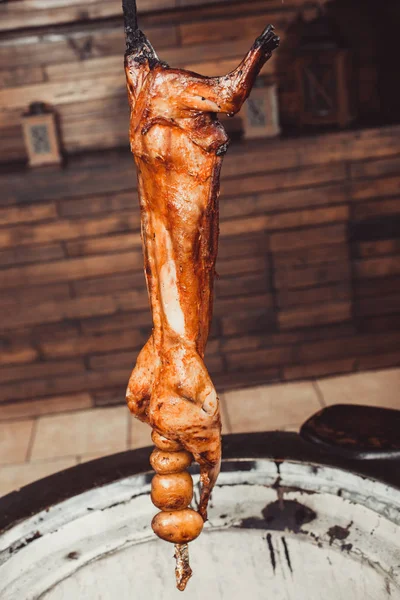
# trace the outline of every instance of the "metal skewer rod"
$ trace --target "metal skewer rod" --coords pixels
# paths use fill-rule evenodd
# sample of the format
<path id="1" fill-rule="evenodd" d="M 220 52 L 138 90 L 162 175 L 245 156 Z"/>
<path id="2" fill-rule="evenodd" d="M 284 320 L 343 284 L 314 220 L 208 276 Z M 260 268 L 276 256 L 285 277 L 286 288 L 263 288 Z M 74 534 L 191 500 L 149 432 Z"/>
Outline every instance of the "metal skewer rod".
<path id="1" fill-rule="evenodd" d="M 137 15 L 137 11 L 136 0 L 122 0 L 123 11 L 124 17 L 124 25 L 126 40 L 126 52 L 128 53 L 132 52 L 135 48 L 137 43 L 137 38 L 136 33 L 138 28 Z"/>
<path id="2" fill-rule="evenodd" d="M 179 591 L 184 591 L 188 582 L 192 575 L 192 570 L 189 563 L 189 548 L 188 544 L 175 544 L 175 550 L 176 568 L 175 570 L 177 587 Z"/>

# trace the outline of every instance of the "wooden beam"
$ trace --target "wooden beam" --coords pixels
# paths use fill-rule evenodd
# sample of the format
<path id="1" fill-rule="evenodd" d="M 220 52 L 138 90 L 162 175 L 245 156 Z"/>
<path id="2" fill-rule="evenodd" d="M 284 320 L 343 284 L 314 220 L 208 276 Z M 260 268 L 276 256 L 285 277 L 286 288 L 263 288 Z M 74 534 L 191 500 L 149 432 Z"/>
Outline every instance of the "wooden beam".
<path id="1" fill-rule="evenodd" d="M 238 235 L 245 233 L 264 231 L 272 231 L 290 229 L 295 229 L 308 226 L 336 222 L 346 222 L 349 217 L 349 210 L 347 206 L 341 205 L 336 207 L 326 208 L 313 208 L 309 210 L 286 212 L 268 215 L 260 214 L 257 218 L 251 217 L 226 221 L 221 225 L 221 236 L 232 235 Z"/>
<path id="2" fill-rule="evenodd" d="M 80 22 L 87 23 L 95 20 L 120 17 L 122 22 L 122 10 L 120 0 L 86 0 L 84 4 L 79 0 L 20 0 L 0 4 L 0 31 L 6 32 L 19 29 L 38 28 Z M 140 0 L 138 10 L 140 15 L 145 18 L 161 11 L 175 11 L 178 22 L 181 13 L 188 14 L 187 8 L 196 11 L 195 15 L 201 18 L 205 13 L 217 15 L 226 13 L 226 3 L 233 4 L 232 13 L 243 11 L 243 0 L 200 0 Z M 253 11 L 267 10 L 271 11 L 282 10 L 282 0 L 269 0 L 267 4 L 264 0 L 257 0 L 249 9 Z M 298 8 L 303 6 L 305 0 L 286 0 L 283 9 Z M 167 13 L 166 20 L 171 19 Z M 161 16 L 157 14 L 157 20 Z M 234 4 L 238 5 L 236 10 Z"/>
<path id="3" fill-rule="evenodd" d="M 232 146 L 223 165 L 223 185 L 234 191 L 236 185 L 227 181 L 233 177 L 240 178 L 247 175 L 275 173 L 271 180 L 277 182 L 280 176 L 286 179 L 290 188 L 290 178 L 294 176 L 294 170 L 304 167 L 303 174 L 307 175 L 307 169 L 330 164 L 330 167 L 320 168 L 321 175 L 324 168 L 335 169 L 334 163 L 342 164 L 346 161 L 353 162 L 375 156 L 377 159 L 397 155 L 399 151 L 400 125 L 357 131 L 349 131 L 303 138 L 300 146 L 297 139 L 258 140 Z M 29 170 L 0 174 L 1 195 L 0 202 L 3 206 L 8 204 L 52 200 L 55 196 L 60 197 L 60 190 L 65 190 L 65 196 L 70 198 L 98 194 L 113 193 L 137 188 L 132 157 L 127 148 L 126 152 L 114 151 L 70 158 L 68 171 L 57 167 L 46 169 L 46 179 L 41 172 Z M 356 193 L 363 201 L 368 193 L 368 186 L 363 181 Z M 391 190 L 396 190 L 396 177 Z M 257 184 L 243 183 L 244 187 Z M 263 186 L 269 178 L 264 176 Z"/>
<path id="4" fill-rule="evenodd" d="M 0 90 L 0 107 L 3 114 L 7 112 L 7 107 L 24 109 L 39 98 L 43 102 L 56 106 L 73 102 L 82 102 L 115 96 L 122 92 L 125 88 L 126 84 L 120 72 L 113 75 L 108 75 L 101 78 L 91 78 L 72 81 L 68 80 L 62 83 L 47 83 L 36 85 L 21 86 L 13 89 L 4 89 Z"/>
<path id="5" fill-rule="evenodd" d="M 17 1 L 0 4 L 0 31 L 8 31 L 18 29 L 34 28 L 55 25 L 77 22 L 85 22 L 113 17 L 121 17 L 122 23 L 122 10 L 120 0 L 85 0 L 84 4 L 79 0 L 21 0 Z M 175 8 L 177 4 L 177 0 L 140 0 L 140 12 L 143 13 Z"/>
<path id="6" fill-rule="evenodd" d="M 146 289 L 140 291 L 122 292 L 106 296 L 92 296 L 60 300 L 49 300 L 31 305 L 28 310 L 26 306 L 15 306 L 4 312 L 4 331 L 36 325 L 42 325 L 56 323 L 60 323 L 66 320 L 81 319 L 113 315 L 134 310 L 143 310 L 148 308 L 148 298 Z"/>
<path id="7" fill-rule="evenodd" d="M 121 215 L 118 211 L 113 214 L 99 217 L 90 217 L 79 219 L 58 219 L 51 222 L 38 225 L 22 225 L 0 229 L 0 248 L 10 248 L 18 246 L 26 246 L 54 242 L 60 240 L 66 241 L 108 233 L 109 234 L 140 229 L 140 218 L 137 212 L 131 211 L 130 214 Z"/>

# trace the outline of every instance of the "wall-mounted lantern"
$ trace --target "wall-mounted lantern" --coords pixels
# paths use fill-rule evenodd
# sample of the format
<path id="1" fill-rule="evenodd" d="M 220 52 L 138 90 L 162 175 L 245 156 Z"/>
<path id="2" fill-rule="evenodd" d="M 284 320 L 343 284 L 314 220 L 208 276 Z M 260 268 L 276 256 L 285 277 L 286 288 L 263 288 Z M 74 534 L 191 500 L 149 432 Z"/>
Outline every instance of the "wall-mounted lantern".
<path id="1" fill-rule="evenodd" d="M 60 147 L 55 114 L 44 103 L 36 102 L 30 105 L 28 112 L 23 115 L 22 120 L 23 131 L 26 149 L 29 160 L 29 165 L 33 167 L 60 163 L 62 159 L 60 151 Z"/>
<path id="2" fill-rule="evenodd" d="M 353 89 L 351 52 L 341 35 L 335 21 L 321 13 L 317 18 L 305 24 L 298 49 L 298 57 L 296 61 L 296 75 L 298 91 L 299 113 L 299 126 L 312 125 L 316 126 L 329 125 L 337 125 L 343 128 L 349 125 L 355 118 L 355 114 Z"/>
<path id="3" fill-rule="evenodd" d="M 243 108 L 242 117 L 244 128 L 244 134 L 246 139 L 266 137 L 275 137 L 280 134 L 277 89 L 276 83 L 270 83 L 266 77 L 259 76 L 253 89 Z"/>

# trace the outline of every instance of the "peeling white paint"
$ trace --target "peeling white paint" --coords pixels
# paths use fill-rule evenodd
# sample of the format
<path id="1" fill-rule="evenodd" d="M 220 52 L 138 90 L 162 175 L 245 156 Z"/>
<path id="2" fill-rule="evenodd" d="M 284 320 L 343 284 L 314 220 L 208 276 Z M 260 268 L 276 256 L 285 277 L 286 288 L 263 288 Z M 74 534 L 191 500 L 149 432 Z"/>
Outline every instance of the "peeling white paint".
<path id="1" fill-rule="evenodd" d="M 184 595 L 187 600 L 237 600 L 248 597 L 257 600 L 400 600 L 400 492 L 390 486 L 337 469 L 287 461 L 280 464 L 279 475 L 274 462 L 269 460 L 225 462 L 213 496 L 210 518 L 203 536 L 191 544 L 191 560 L 195 575 Z M 64 600 L 68 599 L 131 600 L 172 600 L 183 596 L 175 589 L 173 547 L 154 538 L 149 525 L 155 510 L 148 497 L 150 486 L 140 474 L 80 495 L 16 525 L 1 537 L 0 596 L 1 600 Z M 287 504 L 297 502 L 302 510 L 314 511 L 315 518 L 302 524 L 299 532 L 269 528 L 263 517 L 267 506 L 278 506 L 283 497 Z M 43 536 L 13 552 L 13 549 L 38 531 Z M 339 527 L 347 536 L 343 539 L 331 537 L 332 527 Z"/>

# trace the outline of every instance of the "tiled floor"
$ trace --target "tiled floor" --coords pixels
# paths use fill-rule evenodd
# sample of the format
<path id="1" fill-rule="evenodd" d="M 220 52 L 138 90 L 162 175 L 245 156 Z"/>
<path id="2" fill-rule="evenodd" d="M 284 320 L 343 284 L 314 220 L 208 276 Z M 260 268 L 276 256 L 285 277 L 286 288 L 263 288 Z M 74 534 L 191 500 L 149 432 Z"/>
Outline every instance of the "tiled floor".
<path id="1" fill-rule="evenodd" d="M 27 403 L 0 413 L 0 496 L 26 484 L 79 463 L 128 449 L 151 445 L 150 431 L 148 427 L 132 418 L 125 406 L 91 409 L 85 394 L 74 398 L 60 398 L 58 402 L 47 402 L 40 406 Z M 224 433 L 231 433 L 274 430 L 296 430 L 306 418 L 324 406 L 337 403 L 351 403 L 377 405 L 400 409 L 400 368 L 383 371 L 360 373 L 308 382 L 272 385 L 228 392 L 221 396 Z"/>

